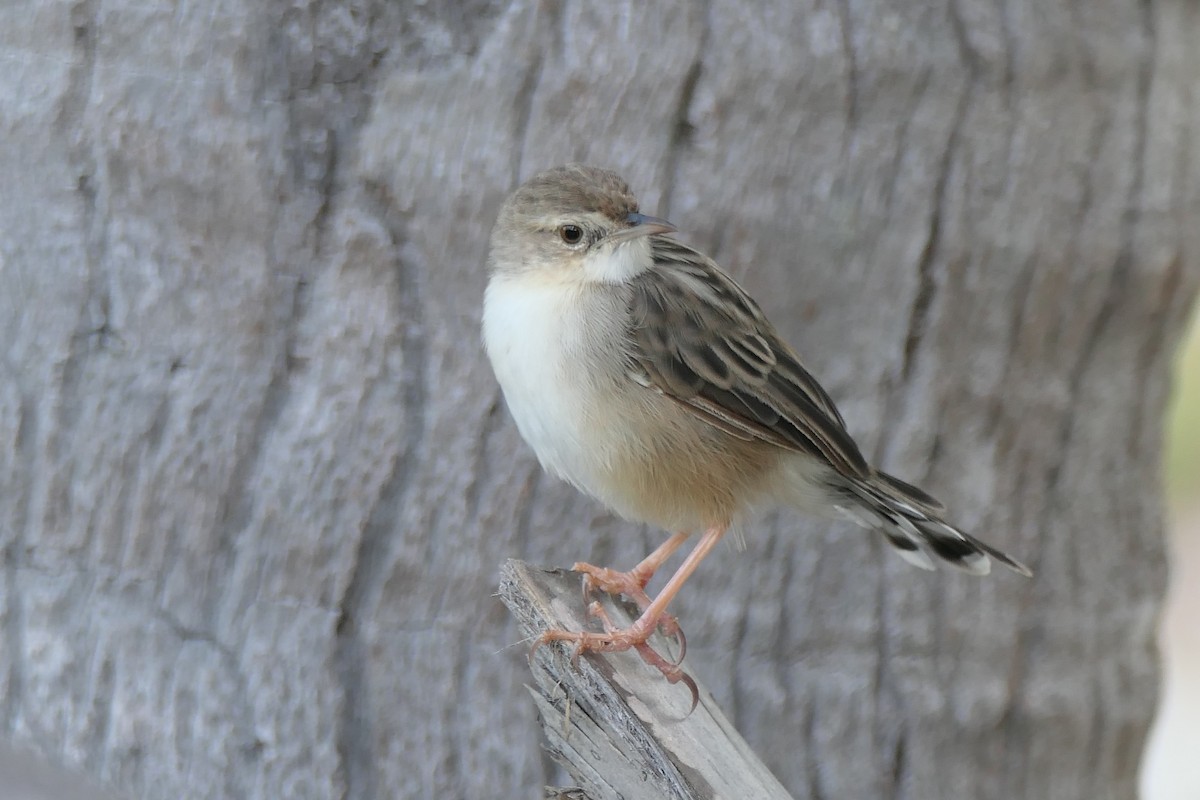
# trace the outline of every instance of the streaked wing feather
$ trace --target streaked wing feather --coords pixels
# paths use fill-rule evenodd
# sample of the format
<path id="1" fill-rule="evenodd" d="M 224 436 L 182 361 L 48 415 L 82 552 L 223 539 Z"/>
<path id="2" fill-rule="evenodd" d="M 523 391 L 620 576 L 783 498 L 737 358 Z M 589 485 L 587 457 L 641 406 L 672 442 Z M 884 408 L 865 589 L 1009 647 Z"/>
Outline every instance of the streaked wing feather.
<path id="1" fill-rule="evenodd" d="M 915 505 L 924 511 L 935 515 L 944 513 L 946 509 L 943 503 L 917 487 L 881 471 L 877 471 L 876 476 L 882 484 L 886 485 L 892 494 L 902 500 Z"/>
<path id="2" fill-rule="evenodd" d="M 865 477 L 870 470 L 829 396 L 800 363 L 794 352 L 779 336 L 753 300 L 709 259 L 673 239 L 657 236 L 652 239 L 655 266 L 632 281 L 631 313 L 634 359 L 646 382 L 681 404 L 700 418 L 737 437 L 755 439 L 822 458 L 840 473 L 852 477 Z"/>

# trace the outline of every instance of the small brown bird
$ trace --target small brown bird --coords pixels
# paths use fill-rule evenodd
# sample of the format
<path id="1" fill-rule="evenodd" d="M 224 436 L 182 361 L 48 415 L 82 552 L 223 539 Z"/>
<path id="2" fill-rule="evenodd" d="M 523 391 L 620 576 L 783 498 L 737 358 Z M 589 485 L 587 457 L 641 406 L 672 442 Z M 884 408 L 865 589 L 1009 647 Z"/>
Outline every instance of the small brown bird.
<path id="1" fill-rule="evenodd" d="M 549 630 L 540 639 L 576 642 L 576 652 L 636 649 L 672 682 L 689 679 L 645 643 L 655 629 L 679 633 L 666 605 L 730 527 L 756 510 L 783 505 L 821 514 L 835 511 L 881 534 L 907 561 L 931 570 L 935 559 L 977 575 L 989 572 L 991 558 L 1025 576 L 1032 573 L 1018 561 L 945 522 L 943 505 L 923 491 L 872 467 L 863 457 L 836 406 L 746 292 L 705 255 L 665 235 L 677 230 L 667 221 L 644 215 L 626 183 L 612 171 L 570 164 L 540 173 L 516 190 L 502 206 L 491 236 L 483 320 L 485 346 L 517 427 L 547 471 L 566 480 L 626 518 L 677 532 L 627 573 L 577 562 L 592 587 L 623 594 L 638 602 L 642 614 L 629 628 L 617 629 L 604 617 L 605 633 Z M 692 532 L 704 533 L 672 578 L 652 601 L 643 590 L 650 578 Z"/>

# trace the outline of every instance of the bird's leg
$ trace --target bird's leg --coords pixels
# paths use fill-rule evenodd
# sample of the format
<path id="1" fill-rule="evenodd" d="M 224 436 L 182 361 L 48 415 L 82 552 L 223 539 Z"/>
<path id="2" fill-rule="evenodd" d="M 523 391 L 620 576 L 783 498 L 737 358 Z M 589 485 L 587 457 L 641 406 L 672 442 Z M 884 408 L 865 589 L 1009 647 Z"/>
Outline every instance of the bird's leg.
<path id="1" fill-rule="evenodd" d="M 618 629 L 608 624 L 604 633 L 549 630 L 543 633 L 535 646 L 552 641 L 575 642 L 574 658 L 589 651 L 602 652 L 618 652 L 636 648 L 645 661 L 659 669 L 670 682 L 678 682 L 683 674 L 678 668 L 655 654 L 648 658 L 647 652 L 653 653 L 645 643 L 659 624 L 668 605 L 695 570 L 726 532 L 727 526 L 710 527 L 660 592 L 642 611 L 641 615 L 628 628 Z M 667 543 L 672 544 L 676 537 Z"/>
<path id="2" fill-rule="evenodd" d="M 695 709 L 699 699 L 698 687 L 694 680 L 680 668 L 681 655 L 679 661 L 672 662 L 664 658 L 650 647 L 647 642 L 632 645 L 645 663 L 658 669 L 671 684 L 682 682 L 689 688 L 692 698 L 689 714 Z M 588 605 L 588 614 L 601 620 L 606 632 L 613 633 L 620 631 L 613 623 L 602 605 L 594 601 Z M 577 646 L 572 655 L 572 662 L 576 667 L 581 649 Z"/>
<path id="3" fill-rule="evenodd" d="M 589 590 L 600 589 L 610 594 L 625 594 L 633 599 L 639 592 L 645 597 L 644 588 L 664 562 L 669 559 L 688 537 L 688 533 L 675 533 L 627 573 L 607 568 L 598 567 L 582 562 L 574 564 L 573 569 L 587 575 Z"/>
<path id="4" fill-rule="evenodd" d="M 612 595 L 623 594 L 636 604 L 640 612 L 644 612 L 652 601 L 645 591 L 645 586 L 657 571 L 678 549 L 688 537 L 688 533 L 677 533 L 672 536 L 629 571 L 624 572 L 604 567 L 599 567 L 583 562 L 576 562 L 571 569 L 584 574 L 584 605 L 591 609 L 590 599 L 591 593 L 598 589 Z M 674 637 L 679 643 L 680 654 L 677 658 L 681 661 L 686 651 L 686 640 L 676 618 L 665 613 L 660 619 L 659 627 L 664 635 Z"/>

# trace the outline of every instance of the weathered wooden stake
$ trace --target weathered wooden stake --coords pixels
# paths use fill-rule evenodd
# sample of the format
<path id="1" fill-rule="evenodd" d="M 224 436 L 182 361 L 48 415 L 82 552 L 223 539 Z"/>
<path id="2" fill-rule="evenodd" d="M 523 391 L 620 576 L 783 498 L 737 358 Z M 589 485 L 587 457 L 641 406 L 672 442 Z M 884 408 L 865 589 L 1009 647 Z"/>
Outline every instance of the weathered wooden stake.
<path id="1" fill-rule="evenodd" d="M 664 799 L 697 800 L 709 798 L 787 800 L 790 796 L 724 716 L 705 687 L 699 684 L 699 703 L 689 716 L 690 693 L 683 684 L 672 685 L 633 652 L 584 656 L 573 666 L 568 648 L 556 643 L 538 648 L 530 664 L 535 682 L 529 688 L 538 708 L 551 756 L 567 770 L 589 800 L 660 800 Z M 518 623 L 523 635 L 531 638 L 552 626 L 578 631 L 585 626 L 579 574 L 560 570 L 546 570 L 512 559 L 503 565 L 500 595 Z M 608 598 L 600 597 L 615 622 L 629 621 L 628 611 Z M 667 653 L 665 639 L 654 644 L 660 652 Z"/>

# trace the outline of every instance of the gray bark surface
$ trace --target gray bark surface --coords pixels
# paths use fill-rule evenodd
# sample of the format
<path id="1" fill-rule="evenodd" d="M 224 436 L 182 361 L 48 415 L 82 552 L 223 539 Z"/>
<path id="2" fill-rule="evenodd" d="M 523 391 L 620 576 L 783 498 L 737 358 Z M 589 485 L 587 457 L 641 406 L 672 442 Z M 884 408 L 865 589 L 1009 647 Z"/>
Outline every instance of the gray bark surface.
<path id="1" fill-rule="evenodd" d="M 754 749 L 796 798 L 1130 798 L 1158 681 L 1152 630 L 1166 582 L 1157 468 L 1169 358 L 1198 279 L 1200 9 L 1189 0 L 973 0 L 809 3 L 720 0 L 696 4 L 541 2 L 152 3 L 50 0 L 0 5 L 0 727 L 4 738 L 136 798 L 529 797 L 555 774 L 540 749 L 519 636 L 493 593 L 503 559 L 630 566 L 664 536 L 623 523 L 541 472 L 511 425 L 477 340 L 487 231 L 503 194 L 538 169 L 574 158 L 618 169 L 650 211 L 668 217 L 747 286 L 829 389 L 869 456 L 946 501 L 956 522 L 1032 564 L 1036 580 L 919 573 L 861 531 L 790 515 L 771 516 L 705 563 L 677 601 L 697 671 Z"/>

